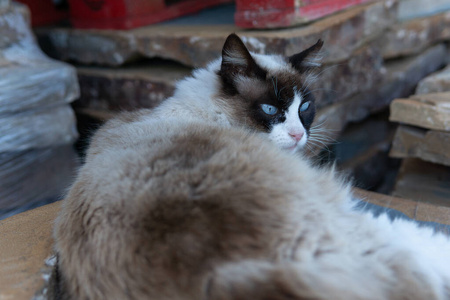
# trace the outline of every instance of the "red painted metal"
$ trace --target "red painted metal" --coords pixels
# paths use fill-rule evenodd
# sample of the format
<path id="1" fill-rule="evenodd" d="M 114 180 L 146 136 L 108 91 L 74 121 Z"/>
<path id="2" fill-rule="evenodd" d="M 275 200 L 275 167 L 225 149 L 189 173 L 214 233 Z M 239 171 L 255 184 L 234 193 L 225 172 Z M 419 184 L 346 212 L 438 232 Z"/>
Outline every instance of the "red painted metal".
<path id="1" fill-rule="evenodd" d="M 220 4 L 233 2 L 231 0 L 69 0 L 72 25 L 77 28 L 117 29 L 129 29 L 150 24 L 156 23 L 184 15 L 197 12 L 202 9 Z"/>
<path id="2" fill-rule="evenodd" d="M 27 5 L 29 7 L 31 14 L 31 20 L 32 26 L 39 26 L 51 24 L 62 20 L 68 18 L 69 14 L 67 10 L 61 10 L 56 7 L 51 0 L 17 0 L 17 1 Z"/>
<path id="3" fill-rule="evenodd" d="M 267 28 L 286 27 L 306 23 L 355 5 L 371 1 L 372 0 L 236 0 L 237 10 L 235 14 L 235 22 L 237 26 L 248 28 Z"/>

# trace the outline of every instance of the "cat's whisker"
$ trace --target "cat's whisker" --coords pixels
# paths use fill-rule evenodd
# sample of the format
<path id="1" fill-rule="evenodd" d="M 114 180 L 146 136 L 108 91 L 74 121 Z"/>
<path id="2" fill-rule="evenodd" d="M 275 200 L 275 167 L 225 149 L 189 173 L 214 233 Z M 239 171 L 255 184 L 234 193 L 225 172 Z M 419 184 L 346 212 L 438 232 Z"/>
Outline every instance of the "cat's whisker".
<path id="1" fill-rule="evenodd" d="M 278 98 L 278 82 L 277 77 L 275 77 L 276 81 L 275 83 L 274 81 L 274 77 L 270 78 L 272 79 L 272 83 L 274 88 L 274 92 L 277 98 Z"/>
<path id="2" fill-rule="evenodd" d="M 341 130 L 336 130 L 330 129 L 324 126 L 320 126 L 322 125 L 318 126 L 314 126 L 310 128 L 310 132 L 314 133 L 313 134 L 317 133 L 321 133 L 323 132 L 327 133 L 334 132 L 338 132 Z"/>
<path id="3" fill-rule="evenodd" d="M 279 99 L 280 99 L 281 93 L 286 87 L 281 88 L 278 92 L 277 97 Z"/>
<path id="4" fill-rule="evenodd" d="M 323 145 L 323 147 L 328 147 L 332 145 L 324 141 L 317 140 L 313 140 L 311 141 L 317 144 Z"/>
<path id="5" fill-rule="evenodd" d="M 315 142 L 320 143 L 324 145 L 328 145 L 327 141 L 326 140 L 322 140 L 313 138 L 308 139 L 313 142 Z"/>
<path id="6" fill-rule="evenodd" d="M 369 205 L 369 202 L 366 200 L 364 200 L 364 203 L 363 210 L 366 210 Z"/>
<path id="7" fill-rule="evenodd" d="M 309 134 L 314 137 L 316 136 L 323 139 L 326 139 L 336 142 L 338 141 L 332 137 L 334 136 L 330 135 L 327 131 L 315 131 Z"/>
<path id="8" fill-rule="evenodd" d="M 315 147 L 321 148 L 325 148 L 329 150 L 328 146 L 326 144 L 315 141 L 310 141 L 312 145 L 313 144 Z"/>
<path id="9" fill-rule="evenodd" d="M 337 94 L 338 92 L 339 91 L 335 90 L 327 88 L 319 88 L 312 90 L 308 90 L 308 92 L 303 95 L 306 96 L 314 92 L 318 91 L 322 91 L 322 90 L 326 91 L 330 91 Z"/>
<path id="10" fill-rule="evenodd" d="M 317 148 L 324 149 L 331 153 L 331 151 L 328 147 L 328 145 L 322 142 L 316 140 L 312 140 L 310 139 L 309 141 L 313 146 Z"/>
<path id="11" fill-rule="evenodd" d="M 328 71 L 331 69 L 336 68 L 345 64 L 340 63 L 337 63 L 329 66 L 326 66 L 328 67 L 322 69 L 317 75 L 318 76 L 319 76 Z"/>
<path id="12" fill-rule="evenodd" d="M 326 127 L 325 124 L 327 124 L 327 120 L 325 119 L 319 123 L 315 124 L 312 126 L 311 126 L 310 130 L 322 130 L 326 132 L 338 132 L 341 130 L 339 129 L 335 129 Z"/>
<path id="13" fill-rule="evenodd" d="M 328 142 L 333 142 L 331 143 L 336 144 L 340 142 L 330 136 L 325 135 L 321 132 L 318 132 L 310 131 L 310 139 L 314 139 L 323 141 Z"/>
<path id="14" fill-rule="evenodd" d="M 327 132 L 339 132 L 340 130 L 328 128 L 324 126 L 315 126 L 311 127 L 313 130 L 317 131 L 319 130 Z"/>
<path id="15" fill-rule="evenodd" d="M 314 135 L 324 136 L 328 136 L 328 134 L 326 135 L 321 134 L 323 133 L 329 133 L 329 129 L 328 131 L 325 127 L 324 129 L 320 128 L 314 128 L 310 129 L 311 134 Z"/>
<path id="16" fill-rule="evenodd" d="M 316 140 L 331 144 L 339 144 L 340 142 L 330 137 L 321 137 L 313 136 L 312 138 Z"/>
<path id="17" fill-rule="evenodd" d="M 302 87 L 303 90 L 308 88 L 313 82 L 317 81 L 317 80 L 322 74 L 331 69 L 343 65 L 341 64 L 336 64 L 334 65 L 328 66 L 318 73 L 311 73 L 307 75 L 305 81 L 306 85 L 305 87 L 305 83 Z"/>

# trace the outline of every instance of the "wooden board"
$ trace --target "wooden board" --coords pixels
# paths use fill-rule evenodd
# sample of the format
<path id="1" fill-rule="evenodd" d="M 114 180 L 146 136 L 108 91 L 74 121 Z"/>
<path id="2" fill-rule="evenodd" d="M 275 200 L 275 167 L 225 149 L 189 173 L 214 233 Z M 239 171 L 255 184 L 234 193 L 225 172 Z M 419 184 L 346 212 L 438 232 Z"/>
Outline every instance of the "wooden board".
<path id="1" fill-rule="evenodd" d="M 54 220 L 60 207 L 60 201 L 55 203 L 40 207 L 8 218 L 0 222 L 0 299 L 28 300 L 43 287 L 44 282 L 41 271 L 45 266 L 45 259 L 51 256 L 53 247 L 52 230 Z"/>
<path id="2" fill-rule="evenodd" d="M 442 93 L 438 93 L 418 95 L 414 95 L 407 99 L 397 99 L 393 101 L 390 107 L 391 112 L 390 119 L 392 121 L 400 122 L 424 128 L 437 130 L 450 131 L 450 92 L 446 92 Z"/>
<path id="3" fill-rule="evenodd" d="M 390 153 L 390 157 L 401 158 L 417 158 L 434 163 L 450 166 L 450 132 L 439 131 L 435 130 L 426 130 L 421 128 L 403 125 L 398 127 L 398 128 L 393 141 Z"/>
<path id="4" fill-rule="evenodd" d="M 392 194 L 396 196 L 415 200 L 424 203 L 428 203 L 440 206 L 450 207 L 450 167 L 424 161 L 420 159 L 412 158 L 403 159 L 401 167 L 397 176 L 395 187 Z"/>
<path id="5" fill-rule="evenodd" d="M 412 219 L 420 221 L 435 222 L 447 225 L 450 225 L 450 206 L 437 205 L 420 201 L 385 195 L 367 191 L 362 189 L 354 188 L 353 193 L 359 198 L 373 204 L 397 210 L 403 213 Z"/>

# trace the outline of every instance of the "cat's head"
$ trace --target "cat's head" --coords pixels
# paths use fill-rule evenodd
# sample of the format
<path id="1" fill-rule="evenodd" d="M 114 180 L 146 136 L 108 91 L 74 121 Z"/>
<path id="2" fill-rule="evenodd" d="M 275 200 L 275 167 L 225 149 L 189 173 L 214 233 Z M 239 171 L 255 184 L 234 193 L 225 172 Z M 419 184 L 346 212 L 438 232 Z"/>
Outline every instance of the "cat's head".
<path id="1" fill-rule="evenodd" d="M 315 100 L 308 88 L 311 78 L 311 74 L 320 66 L 318 54 L 323 44 L 321 40 L 309 48 L 299 53 L 289 57 L 284 57 L 280 55 L 265 55 L 250 53 L 240 38 L 232 33 L 227 39 L 222 50 L 222 60 L 219 72 L 222 86 L 221 96 L 230 106 L 233 117 L 244 125 L 267 133 L 272 141 L 281 148 L 293 151 L 300 149 L 306 144 L 315 114 Z"/>

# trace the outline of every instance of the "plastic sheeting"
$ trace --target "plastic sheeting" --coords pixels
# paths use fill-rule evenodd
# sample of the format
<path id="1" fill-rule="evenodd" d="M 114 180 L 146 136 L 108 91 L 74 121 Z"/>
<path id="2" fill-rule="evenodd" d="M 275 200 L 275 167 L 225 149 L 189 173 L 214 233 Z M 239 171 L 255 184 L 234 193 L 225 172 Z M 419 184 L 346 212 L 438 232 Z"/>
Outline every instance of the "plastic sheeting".
<path id="1" fill-rule="evenodd" d="M 24 211 L 24 207 L 29 208 L 61 199 L 65 190 L 66 190 L 74 177 L 74 173 L 78 165 L 78 157 L 71 144 L 56 147 L 5 153 L 0 153 L 0 219 L 18 212 Z"/>
<path id="2" fill-rule="evenodd" d="M 41 52 L 29 27 L 29 13 L 25 6 L 14 3 L 5 10 L 0 10 L 0 213 L 22 205 L 58 195 L 67 186 L 75 161 L 76 156 L 71 146 L 77 137 L 75 117 L 69 103 L 78 97 L 79 91 L 75 69 L 69 65 L 49 59 Z"/>

